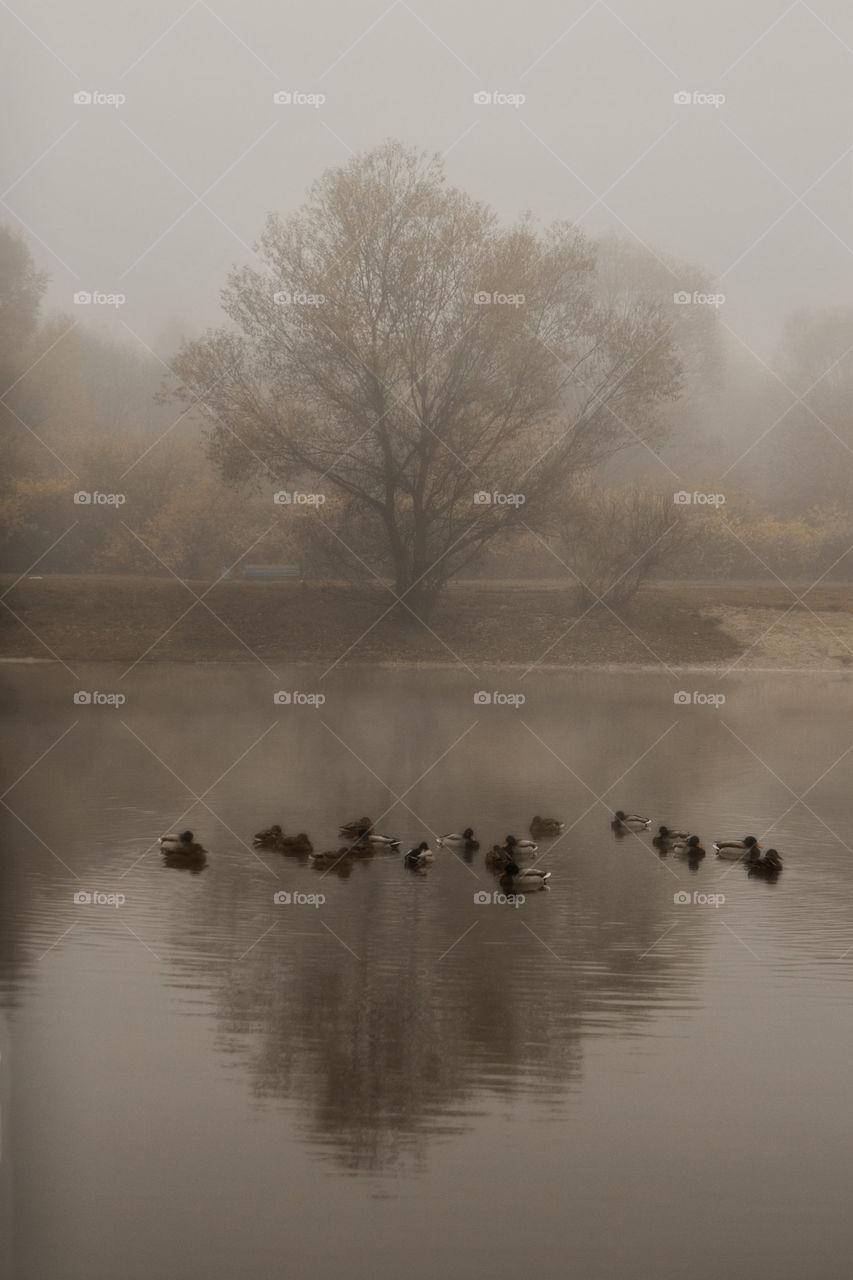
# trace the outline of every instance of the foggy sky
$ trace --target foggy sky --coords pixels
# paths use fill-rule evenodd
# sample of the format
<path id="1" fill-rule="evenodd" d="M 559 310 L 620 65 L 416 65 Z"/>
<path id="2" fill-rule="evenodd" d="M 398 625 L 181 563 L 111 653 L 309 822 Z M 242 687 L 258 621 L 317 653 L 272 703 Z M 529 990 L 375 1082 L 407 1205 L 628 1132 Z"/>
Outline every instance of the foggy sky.
<path id="1" fill-rule="evenodd" d="M 283 5 L 279 0 L 85 0 L 14 0 L 0 9 L 0 36 L 8 52 L 1 222 L 23 233 L 39 265 L 53 275 L 45 304 L 105 333 L 170 351 L 178 335 L 222 322 L 218 294 L 231 263 L 248 261 L 267 212 L 293 210 L 322 171 L 391 136 L 446 155 L 447 177 L 512 220 L 528 208 L 541 220 L 578 219 L 589 234 L 619 230 L 655 248 L 710 267 L 727 299 L 720 318 L 760 353 L 770 354 L 786 314 L 796 306 L 848 306 L 853 298 L 853 10 L 841 0 L 788 4 L 783 0 L 616 0 L 611 4 L 541 0 L 509 6 L 470 0 L 324 0 Z M 73 305 L 75 290 L 125 294 L 122 307 Z M 524 105 L 476 105 L 472 96 L 479 91 L 526 95 Z M 273 103 L 278 90 L 326 95 L 322 106 Z M 125 105 L 76 105 L 75 92 L 125 94 Z M 678 91 L 726 95 L 722 106 L 674 103 Z"/>

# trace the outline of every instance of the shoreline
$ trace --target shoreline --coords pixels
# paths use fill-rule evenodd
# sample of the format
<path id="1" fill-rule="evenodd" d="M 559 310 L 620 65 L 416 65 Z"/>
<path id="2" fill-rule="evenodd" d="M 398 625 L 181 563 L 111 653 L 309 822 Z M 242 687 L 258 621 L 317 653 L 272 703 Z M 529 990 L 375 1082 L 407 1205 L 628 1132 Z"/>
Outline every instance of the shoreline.
<path id="1" fill-rule="evenodd" d="M 531 674 L 579 672 L 670 675 L 663 664 L 602 663 L 529 664 L 518 662 L 489 661 L 478 664 L 483 671 L 527 671 Z M 765 667 L 725 664 L 670 664 L 677 675 L 712 675 L 726 679 L 738 675 L 853 675 L 852 671 L 843 666 L 827 667 Z M 334 670 L 382 670 L 465 671 L 461 663 L 446 662 L 390 661 L 340 662 Z M 257 659 L 230 657 L 204 659 L 187 656 L 145 660 L 135 663 L 137 667 L 154 669 L 159 666 L 252 667 L 259 664 Z M 63 667 L 63 663 L 75 662 L 79 666 L 94 667 L 122 665 L 125 659 L 109 658 L 77 658 L 65 659 L 0 656 L 0 667 L 29 666 Z M 313 670 L 320 664 L 303 659 L 273 658 L 268 656 L 269 661 L 278 661 L 289 668 Z"/>
<path id="2" fill-rule="evenodd" d="M 789 588 L 768 582 L 649 582 L 621 608 L 581 602 L 566 583 L 452 583 L 426 624 L 387 606 L 387 591 L 353 586 L 232 581 L 213 586 L 160 578 L 6 575 L 0 582 L 10 602 L 0 615 L 0 660 L 5 666 L 122 663 L 126 665 L 270 663 L 302 668 L 501 671 L 521 673 L 574 671 L 644 673 L 663 670 L 673 678 L 749 671 L 785 674 L 806 670 L 830 674 L 853 667 L 853 583 L 824 583 L 798 596 Z"/>

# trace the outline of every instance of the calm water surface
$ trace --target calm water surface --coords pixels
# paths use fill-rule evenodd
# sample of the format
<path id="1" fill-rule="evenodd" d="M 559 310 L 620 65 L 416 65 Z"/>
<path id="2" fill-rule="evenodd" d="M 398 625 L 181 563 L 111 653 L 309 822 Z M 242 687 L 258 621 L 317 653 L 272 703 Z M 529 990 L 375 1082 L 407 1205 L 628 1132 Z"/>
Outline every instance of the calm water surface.
<path id="1" fill-rule="evenodd" d="M 671 679 L 653 674 L 492 672 L 485 688 L 526 695 L 525 706 L 475 705 L 471 678 L 446 671 L 337 670 L 322 681 L 304 668 L 272 675 L 255 666 L 210 665 L 80 669 L 77 683 L 59 667 L 5 667 L 8 725 L 2 878 L 3 1148 L 6 1272 L 20 1280 L 325 1277 L 651 1277 L 846 1278 L 850 1270 L 853 867 L 849 794 L 853 747 L 850 676 L 690 677 L 690 692 L 726 690 L 725 706 L 675 705 Z M 337 823 L 367 813 L 405 845 L 472 824 L 484 846 L 526 827 L 536 811 L 566 819 L 570 832 L 539 847 L 553 887 L 517 906 L 475 900 L 499 887 L 477 853 L 469 862 L 442 850 L 424 873 L 406 871 L 393 853 L 360 860 L 348 876 L 321 873 L 299 858 L 251 850 L 251 833 L 273 822 L 309 832 L 317 848 L 337 847 Z M 710 855 L 696 868 L 656 853 L 647 835 L 616 840 L 608 816 L 619 806 L 713 838 L 752 832 L 785 855 L 784 874 L 772 885 Z M 164 865 L 155 837 L 188 825 L 208 848 L 208 864 L 196 874 Z M 73 704 L 74 688 L 125 693 L 124 707 Z M 325 705 L 274 705 L 274 689 L 324 691 Z M 75 902 L 74 893 L 125 895 L 122 905 Z"/>

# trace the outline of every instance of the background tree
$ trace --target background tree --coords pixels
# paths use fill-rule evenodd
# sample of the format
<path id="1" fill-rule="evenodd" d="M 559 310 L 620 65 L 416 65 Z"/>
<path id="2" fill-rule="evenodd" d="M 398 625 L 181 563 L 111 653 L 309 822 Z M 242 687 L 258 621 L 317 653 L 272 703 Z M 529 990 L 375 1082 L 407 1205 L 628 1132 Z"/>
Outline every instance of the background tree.
<path id="1" fill-rule="evenodd" d="M 803 398 L 803 403 L 793 403 L 791 394 L 776 383 L 771 389 L 777 424 L 754 452 L 756 464 L 771 472 L 770 496 L 779 511 L 801 513 L 816 505 L 827 509 L 837 505 L 849 511 L 853 476 L 853 309 L 845 308 L 817 312 L 801 311 L 794 313 L 787 323 L 778 358 L 779 373 L 787 388 Z"/>
<path id="2" fill-rule="evenodd" d="M 553 520 L 552 530 L 569 566 L 578 577 L 578 594 L 582 603 L 588 605 L 600 599 L 612 608 L 625 604 L 634 596 L 644 581 L 663 569 L 681 565 L 697 543 L 698 522 L 685 519 L 683 507 L 674 503 L 671 487 L 637 483 L 603 487 L 587 476 L 572 487 L 570 499 Z"/>
<path id="3" fill-rule="evenodd" d="M 186 393 L 199 398 L 210 422 L 212 455 L 228 478 L 264 477 L 272 489 L 297 481 L 338 494 L 342 528 L 359 529 L 359 544 L 349 549 L 376 574 L 392 576 L 398 594 L 417 612 L 428 612 L 444 584 L 498 534 L 558 501 L 567 477 L 660 430 L 659 406 L 679 393 L 680 373 L 662 306 L 633 296 L 605 306 L 595 295 L 595 252 L 577 229 L 560 224 L 538 235 L 529 219 L 506 230 L 486 207 L 445 184 L 440 162 L 391 142 L 321 176 L 302 209 L 284 221 L 271 215 L 257 247 L 265 272 L 248 267 L 232 270 L 222 303 L 234 327 L 213 331 L 182 349 L 172 366 Z M 476 491 L 524 494 L 524 506 L 474 503 Z"/>

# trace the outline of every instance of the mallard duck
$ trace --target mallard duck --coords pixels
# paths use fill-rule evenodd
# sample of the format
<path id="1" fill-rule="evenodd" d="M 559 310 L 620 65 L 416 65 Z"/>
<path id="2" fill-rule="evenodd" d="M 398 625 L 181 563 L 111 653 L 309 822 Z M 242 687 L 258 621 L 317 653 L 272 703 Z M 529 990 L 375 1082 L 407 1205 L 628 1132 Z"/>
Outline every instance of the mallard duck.
<path id="1" fill-rule="evenodd" d="M 670 852 L 677 843 L 688 838 L 689 833 L 679 832 L 675 832 L 664 826 L 660 826 L 657 834 L 652 839 L 652 844 L 657 848 L 666 852 Z"/>
<path id="2" fill-rule="evenodd" d="M 320 852 L 310 852 L 310 862 L 316 866 L 334 866 L 351 857 L 353 852 L 351 847 L 344 846 L 336 850 L 331 850 Z"/>
<path id="3" fill-rule="evenodd" d="M 418 846 L 408 851 L 405 855 L 404 860 L 407 865 L 412 866 L 420 866 L 426 863 L 434 860 L 434 855 L 425 841 L 422 841 Z"/>
<path id="4" fill-rule="evenodd" d="M 529 828 L 531 835 L 538 837 L 552 837 L 561 834 L 565 829 L 565 823 L 552 818 L 545 818 L 538 815 L 532 819 Z"/>
<path id="5" fill-rule="evenodd" d="M 398 849 L 400 845 L 400 840 L 376 833 L 368 829 L 362 829 L 358 834 L 356 845 L 363 847 L 367 847 L 393 849 Z"/>
<path id="6" fill-rule="evenodd" d="M 198 852 L 168 851 L 164 849 L 162 853 L 163 865 L 168 868 L 182 871 L 194 875 L 201 873 L 209 865 L 205 850 Z"/>
<path id="7" fill-rule="evenodd" d="M 473 829 L 468 827 L 460 834 L 452 833 L 441 836 L 436 839 L 439 846 L 454 848 L 462 848 L 467 851 L 476 851 L 479 847 L 479 842 L 475 839 Z"/>
<path id="8" fill-rule="evenodd" d="M 201 844 L 195 841 L 192 831 L 187 830 L 177 835 L 167 835 L 159 838 L 159 843 L 161 850 L 164 854 L 175 854 L 191 856 L 198 856 L 206 852 Z"/>
<path id="9" fill-rule="evenodd" d="M 532 855 L 537 852 L 538 846 L 534 841 L 525 839 L 518 840 L 514 835 L 508 835 L 505 839 L 504 845 L 511 857 L 517 854 L 526 855 Z"/>
<path id="10" fill-rule="evenodd" d="M 313 847 L 306 833 L 300 833 L 295 836 L 290 836 L 282 835 L 274 847 L 279 851 L 306 854 L 312 853 Z"/>
<path id="11" fill-rule="evenodd" d="M 695 844 L 699 844 L 699 838 L 688 833 L 683 833 L 669 841 L 674 852 L 682 851 L 687 848 L 692 840 Z"/>
<path id="12" fill-rule="evenodd" d="M 757 845 L 748 850 L 745 859 L 750 874 L 761 874 L 771 876 L 777 876 L 782 871 L 782 858 L 776 849 L 768 849 L 763 857 L 759 854 Z"/>
<path id="13" fill-rule="evenodd" d="M 546 888 L 546 881 L 551 877 L 551 872 L 532 867 L 522 868 L 511 859 L 506 864 L 500 882 L 503 887 L 512 890 L 518 889 L 526 891 Z"/>
<path id="14" fill-rule="evenodd" d="M 273 824 L 270 828 L 256 833 L 253 839 L 253 845 L 260 847 L 271 848 L 278 847 L 281 841 L 284 837 L 284 832 L 282 828 L 279 824 Z"/>
<path id="15" fill-rule="evenodd" d="M 744 854 L 751 849 L 760 850 L 760 845 L 754 836 L 747 836 L 740 840 L 716 841 L 712 845 L 717 855 L 723 859 L 736 860 L 743 858 Z"/>
<path id="16" fill-rule="evenodd" d="M 485 861 L 486 865 L 495 869 L 502 869 L 510 859 L 510 855 L 506 847 L 495 844 L 485 855 Z"/>
<path id="17" fill-rule="evenodd" d="M 673 846 L 673 851 L 678 854 L 686 855 L 690 858 L 700 858 L 705 856 L 705 851 L 702 847 L 699 837 L 695 835 L 691 835 L 685 839 L 677 841 Z"/>
<path id="18" fill-rule="evenodd" d="M 649 827 L 651 823 L 651 819 L 644 818 L 638 815 L 627 814 L 620 810 L 615 813 L 614 819 L 611 824 L 614 829 L 618 828 L 630 830 L 639 831 Z"/>
<path id="19" fill-rule="evenodd" d="M 339 830 L 339 836 L 343 838 L 355 839 L 361 836 L 363 832 L 371 832 L 373 828 L 373 823 L 369 817 L 363 817 L 358 820 L 342 824 Z"/>

